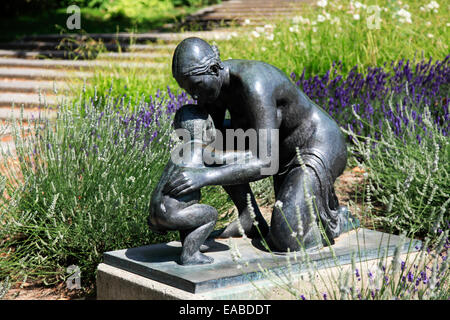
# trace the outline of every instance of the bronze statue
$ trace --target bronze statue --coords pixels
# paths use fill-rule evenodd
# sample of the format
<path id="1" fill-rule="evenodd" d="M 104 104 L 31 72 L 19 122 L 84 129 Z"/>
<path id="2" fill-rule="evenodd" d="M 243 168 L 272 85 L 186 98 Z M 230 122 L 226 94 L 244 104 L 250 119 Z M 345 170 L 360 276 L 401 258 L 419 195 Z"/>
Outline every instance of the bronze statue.
<path id="1" fill-rule="evenodd" d="M 213 258 L 206 256 L 200 252 L 202 245 L 213 229 L 217 220 L 217 211 L 214 207 L 199 203 L 201 196 L 200 189 L 177 196 L 173 196 L 165 190 L 168 186 L 167 182 L 171 181 L 181 168 L 188 168 L 195 170 L 205 167 L 203 151 L 215 141 L 215 129 L 211 118 L 201 106 L 193 105 L 184 105 L 175 114 L 173 125 L 174 129 L 180 134 L 180 138 L 184 138 L 183 143 L 173 150 L 171 157 L 160 178 L 159 182 L 152 195 L 150 206 L 150 214 L 148 221 L 150 229 L 156 233 L 163 234 L 167 231 L 179 231 L 182 244 L 182 251 L 180 259 L 180 263 L 184 265 L 201 264 L 213 263 Z M 221 154 L 221 160 L 225 165 L 251 156 L 250 152 L 241 152 L 238 159 L 231 159 L 228 154 Z M 211 156 L 218 157 L 213 150 L 210 150 Z"/>
<path id="2" fill-rule="evenodd" d="M 324 110 L 309 99 L 281 70 L 265 62 L 233 59 L 221 61 L 218 49 L 199 38 L 192 37 L 184 40 L 175 49 L 172 66 L 172 72 L 180 87 L 186 90 L 198 103 L 197 107 L 206 111 L 212 118 L 216 131 L 224 133 L 228 129 L 254 130 L 258 132 L 256 151 L 247 162 L 197 168 L 186 167 L 180 169 L 166 184 L 165 189 L 171 196 L 178 197 L 189 194 L 207 185 L 221 185 L 229 195 L 239 211 L 239 221 L 248 237 L 254 238 L 258 236 L 247 202 L 247 194 L 250 194 L 256 220 L 263 235 L 274 251 L 299 251 L 302 246 L 307 249 L 323 247 L 326 236 L 332 244 L 334 239 L 349 228 L 350 214 L 346 208 L 339 205 L 333 186 L 334 182 L 346 167 L 347 151 L 344 139 L 337 124 Z M 259 210 L 248 182 L 273 176 L 276 201 L 283 204 L 274 207 L 269 228 Z M 240 237 L 236 220 L 221 232 L 220 237 Z M 312 215 L 305 192 L 314 195 L 314 211 Z M 273 174 L 264 174 L 262 169 L 272 166 L 275 162 L 277 169 Z M 271 156 L 269 160 L 258 156 L 261 150 L 267 150 Z M 307 170 L 302 169 L 296 153 L 297 148 Z M 264 131 L 277 131 L 276 138 L 269 134 L 258 134 Z M 324 234 L 319 232 L 319 222 L 323 225 Z M 230 122 L 225 119 L 226 110 L 230 115 Z M 279 152 L 271 152 L 279 148 Z M 231 155 L 232 150 L 226 150 Z M 303 232 L 292 233 L 298 230 Z"/>

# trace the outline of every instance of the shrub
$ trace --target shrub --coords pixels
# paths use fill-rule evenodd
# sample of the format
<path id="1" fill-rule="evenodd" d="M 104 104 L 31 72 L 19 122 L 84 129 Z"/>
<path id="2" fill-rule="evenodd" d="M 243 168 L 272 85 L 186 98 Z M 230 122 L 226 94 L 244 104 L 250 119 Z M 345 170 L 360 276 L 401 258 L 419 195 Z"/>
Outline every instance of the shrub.
<path id="1" fill-rule="evenodd" d="M 294 72 L 290 76 L 309 98 L 325 109 L 341 126 L 348 127 L 360 135 L 370 135 L 370 126 L 366 126 L 353 115 L 352 108 L 360 118 L 371 125 L 381 127 L 383 121 L 388 120 L 397 136 L 402 135 L 402 125 L 407 124 L 409 120 L 406 110 L 412 107 L 415 111 L 410 115 L 416 126 L 424 126 L 422 115 L 425 105 L 429 106 L 431 114 L 431 120 L 446 137 L 449 131 L 449 115 L 448 111 L 450 86 L 450 55 L 441 61 L 424 60 L 417 62 L 402 59 L 397 62 L 392 61 L 389 69 L 386 62 L 383 67 L 368 67 L 364 73 L 357 72 L 357 65 L 345 76 L 341 74 L 342 65 L 338 63 L 333 63 L 333 69 L 320 76 L 305 78 L 305 69 L 299 78 Z M 392 108 L 388 108 L 386 96 L 392 96 Z M 379 139 L 379 132 L 375 131 L 375 138 Z"/>
<path id="2" fill-rule="evenodd" d="M 403 255 L 404 245 L 408 246 L 403 235 L 399 244 L 395 246 L 393 258 L 388 257 L 386 251 L 377 253 L 379 260 L 363 261 L 357 259 L 358 252 L 362 248 L 356 247 L 351 259 L 351 264 L 341 265 L 337 259 L 325 267 L 316 264 L 305 250 L 289 254 L 286 260 L 285 268 L 274 270 L 259 265 L 259 270 L 262 275 L 261 279 L 270 281 L 273 287 L 260 286 L 258 282 L 250 280 L 255 288 L 264 298 L 271 298 L 275 287 L 277 292 L 284 292 L 289 298 L 299 300 L 449 300 L 449 270 L 448 249 L 450 245 L 447 231 L 440 234 L 438 244 L 433 250 L 427 246 L 428 242 L 415 248 L 409 248 Z M 238 268 L 245 272 L 247 264 L 239 259 L 240 253 L 230 240 L 232 249 L 231 254 Z M 335 254 L 332 247 L 330 253 Z M 293 268 L 298 264 L 300 268 Z M 293 270 L 303 270 L 299 272 Z"/>
<path id="3" fill-rule="evenodd" d="M 354 112 L 355 118 L 369 127 L 369 135 L 363 136 L 355 133 L 351 128 L 343 129 L 352 139 L 353 143 L 349 151 L 355 155 L 355 161 L 367 172 L 369 181 L 365 196 L 369 209 L 375 220 L 383 226 L 384 230 L 390 230 L 434 238 L 442 231 L 449 228 L 450 217 L 448 208 L 450 203 L 448 189 L 450 178 L 450 165 L 448 161 L 450 154 L 449 141 L 444 130 L 440 129 L 439 124 L 433 122 L 433 118 L 428 108 L 416 108 L 413 102 L 406 106 L 400 105 L 403 115 L 407 120 L 398 124 L 402 133 L 400 136 L 396 129 L 388 119 L 384 119 L 380 127 L 371 125 Z M 398 117 L 390 100 L 388 105 L 389 111 Z M 414 119 L 414 115 L 420 115 L 421 123 Z"/>
<path id="4" fill-rule="evenodd" d="M 135 108 L 128 107 L 125 97 L 114 99 L 110 97 L 85 97 L 82 103 L 69 110 L 67 105 L 62 106 L 54 123 L 43 117 L 44 113 L 37 119 L 29 119 L 30 129 L 15 126 L 15 141 L 19 166 L 9 167 L 7 154 L 3 154 L 4 166 L 7 170 L 3 182 L 1 203 L 3 224 L 0 232 L 0 255 L 7 257 L 0 260 L 0 280 L 9 274 L 14 281 L 24 277 L 51 283 L 64 279 L 68 265 L 76 265 L 81 269 L 84 286 L 92 284 L 95 279 L 95 270 L 105 251 L 163 242 L 177 239 L 177 233 L 172 232 L 163 237 L 150 232 L 147 225 L 150 197 L 170 156 L 173 113 L 182 105 L 190 101 L 185 94 L 175 95 L 169 92 L 151 100 L 148 104 L 144 98 L 133 101 Z M 220 210 L 227 198 L 226 193 L 210 188 L 202 194 Z"/>

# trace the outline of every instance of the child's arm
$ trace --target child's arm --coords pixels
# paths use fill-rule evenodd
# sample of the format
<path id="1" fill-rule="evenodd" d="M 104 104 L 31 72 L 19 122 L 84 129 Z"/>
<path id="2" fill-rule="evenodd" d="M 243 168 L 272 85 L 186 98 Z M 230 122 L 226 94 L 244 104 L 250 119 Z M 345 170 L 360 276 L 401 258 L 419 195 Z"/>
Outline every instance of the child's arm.
<path id="1" fill-rule="evenodd" d="M 231 164 L 245 163 L 248 160 L 254 156 L 250 150 L 244 151 L 232 151 L 226 150 L 224 151 L 215 149 L 209 145 L 204 148 L 203 153 L 203 159 L 205 166 L 217 166 Z"/>

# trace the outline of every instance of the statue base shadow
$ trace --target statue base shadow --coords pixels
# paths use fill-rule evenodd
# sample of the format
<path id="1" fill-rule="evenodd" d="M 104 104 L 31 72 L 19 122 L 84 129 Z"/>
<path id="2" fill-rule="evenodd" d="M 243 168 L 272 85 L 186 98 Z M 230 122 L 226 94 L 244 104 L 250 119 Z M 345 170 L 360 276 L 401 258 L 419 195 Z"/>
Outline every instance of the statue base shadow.
<path id="1" fill-rule="evenodd" d="M 214 264 L 183 266 L 178 263 L 182 245 L 175 241 L 170 243 L 158 244 L 107 252 L 104 253 L 104 262 L 99 265 L 97 271 L 97 299 L 184 299 L 261 299 L 263 291 L 274 292 L 274 285 L 260 269 L 270 270 L 275 275 L 289 274 L 297 276 L 308 272 L 305 254 L 314 263 L 317 270 L 325 270 L 352 264 L 352 255 L 359 266 L 364 261 L 376 263 L 380 258 L 392 257 L 401 240 L 399 236 L 366 229 L 360 228 L 346 233 L 337 238 L 334 245 L 306 253 L 272 253 L 261 249 L 259 245 L 255 245 L 255 240 L 239 238 L 209 240 L 205 243 L 209 248 L 204 254 L 214 258 Z M 411 254 L 417 252 L 421 245 L 421 241 L 407 238 L 400 250 L 402 254 Z M 283 299 L 283 294 L 277 298 Z"/>

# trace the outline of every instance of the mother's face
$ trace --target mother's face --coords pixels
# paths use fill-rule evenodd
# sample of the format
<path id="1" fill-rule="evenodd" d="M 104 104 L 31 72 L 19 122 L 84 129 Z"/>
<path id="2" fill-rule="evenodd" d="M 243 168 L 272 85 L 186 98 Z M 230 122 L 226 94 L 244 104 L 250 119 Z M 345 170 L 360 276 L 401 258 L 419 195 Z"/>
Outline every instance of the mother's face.
<path id="1" fill-rule="evenodd" d="M 212 73 L 210 74 L 193 75 L 185 77 L 179 81 L 179 85 L 185 90 L 196 100 L 201 104 L 206 103 L 214 102 L 219 96 L 222 82 L 218 71 L 217 74 Z"/>

